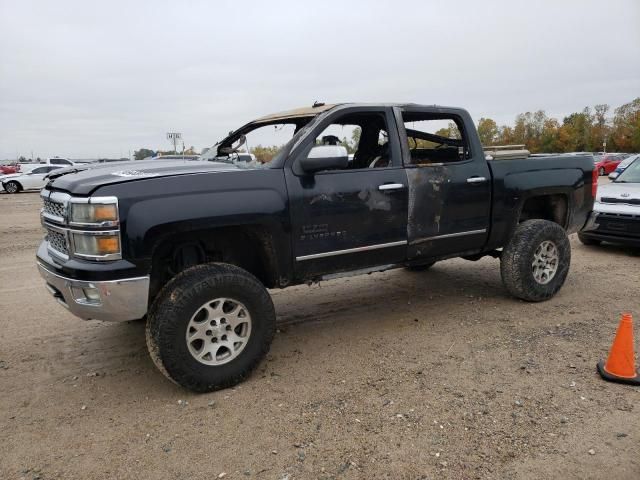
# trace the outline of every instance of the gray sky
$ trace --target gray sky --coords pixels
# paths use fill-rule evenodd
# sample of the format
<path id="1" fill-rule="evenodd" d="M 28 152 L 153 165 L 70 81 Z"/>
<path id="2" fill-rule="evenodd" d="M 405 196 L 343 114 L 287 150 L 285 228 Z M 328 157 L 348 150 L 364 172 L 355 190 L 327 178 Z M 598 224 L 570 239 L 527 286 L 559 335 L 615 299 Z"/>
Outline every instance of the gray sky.
<path id="1" fill-rule="evenodd" d="M 499 123 L 512 123 L 516 113 L 540 109 L 557 117 L 603 102 L 615 107 L 640 96 L 640 1 L 615 1 L 423 1 L 314 2 L 313 8 L 302 1 L 169 2 L 132 0 L 120 2 L 0 0 L 0 158 L 59 155 L 74 158 L 127 156 L 129 151 L 142 147 L 170 149 L 164 133 L 171 130 L 182 132 L 187 146 L 208 147 L 230 130 L 260 115 L 321 101 L 406 101 L 467 107 L 476 121 L 482 116 L 492 117 Z"/>

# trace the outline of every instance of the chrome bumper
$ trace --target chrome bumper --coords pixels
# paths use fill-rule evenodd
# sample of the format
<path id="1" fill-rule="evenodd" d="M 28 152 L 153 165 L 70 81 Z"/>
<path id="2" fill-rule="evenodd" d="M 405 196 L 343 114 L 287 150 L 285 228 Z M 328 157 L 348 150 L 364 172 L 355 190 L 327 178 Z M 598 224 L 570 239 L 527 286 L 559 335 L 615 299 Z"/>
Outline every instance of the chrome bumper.
<path id="1" fill-rule="evenodd" d="M 146 314 L 148 305 L 149 276 L 98 282 L 77 280 L 61 276 L 49 270 L 38 261 L 38 267 L 40 274 L 46 282 L 46 288 L 58 302 L 76 316 L 86 320 L 92 319 L 115 322 L 140 319 Z"/>

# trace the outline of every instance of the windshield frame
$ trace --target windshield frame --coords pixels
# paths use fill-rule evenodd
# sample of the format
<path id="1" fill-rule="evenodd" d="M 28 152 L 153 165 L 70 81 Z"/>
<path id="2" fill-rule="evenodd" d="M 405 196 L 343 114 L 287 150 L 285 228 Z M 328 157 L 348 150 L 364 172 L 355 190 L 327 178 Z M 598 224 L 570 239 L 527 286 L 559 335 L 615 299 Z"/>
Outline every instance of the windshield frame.
<path id="1" fill-rule="evenodd" d="M 268 120 L 254 120 L 233 131 L 226 137 L 214 145 L 204 154 L 199 157 L 203 160 L 212 161 L 218 161 L 222 163 L 231 163 L 240 166 L 232 161 L 225 161 L 224 157 L 231 158 L 233 154 L 219 156 L 218 152 L 221 147 L 229 147 L 243 135 L 262 127 L 273 125 L 296 125 L 296 130 L 293 135 L 274 156 L 270 162 L 264 164 L 260 167 L 250 169 L 274 169 L 283 168 L 287 157 L 290 151 L 318 120 L 326 115 L 332 108 L 308 115 L 297 115 L 285 116 Z M 207 156 L 212 151 L 214 152 L 214 156 Z"/>

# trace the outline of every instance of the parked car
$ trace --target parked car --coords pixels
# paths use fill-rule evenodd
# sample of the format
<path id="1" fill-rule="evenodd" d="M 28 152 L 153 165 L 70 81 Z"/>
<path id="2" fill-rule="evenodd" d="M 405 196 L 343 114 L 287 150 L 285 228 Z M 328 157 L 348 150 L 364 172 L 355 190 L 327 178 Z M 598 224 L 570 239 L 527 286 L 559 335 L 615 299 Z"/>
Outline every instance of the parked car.
<path id="1" fill-rule="evenodd" d="M 50 173 L 50 182 L 42 192 L 42 221 L 47 235 L 37 251 L 38 268 L 52 296 L 79 318 L 124 321 L 146 317 L 149 353 L 161 372 L 184 387 L 201 392 L 232 386 L 246 377 L 267 353 L 275 332 L 275 311 L 267 288 L 282 288 L 310 282 L 401 267 L 424 271 L 438 261 L 459 256 L 474 261 L 486 256 L 500 257 L 502 282 L 512 296 L 534 302 L 551 299 L 564 284 L 570 265 L 570 245 L 567 234 L 582 228 L 591 212 L 598 180 L 591 156 L 528 157 L 528 152 L 509 147 L 484 151 L 470 115 L 463 109 L 411 104 L 319 105 L 271 115 L 246 124 L 215 145 L 211 161 L 156 160 L 68 169 Z M 286 143 L 266 163 L 237 161 L 238 152 L 258 130 L 288 135 Z M 360 128 L 359 141 L 351 163 L 345 146 L 321 144 L 323 136 Z M 457 126 L 459 137 L 437 135 L 442 124 Z"/>
<path id="2" fill-rule="evenodd" d="M 62 168 L 61 166 L 47 165 L 35 168 L 27 173 L 17 173 L 3 176 L 0 180 L 0 182 L 4 190 L 8 193 L 17 193 L 24 190 L 40 189 L 44 187 L 46 182 L 45 178 L 48 173 L 54 170 Z"/>
<path id="3" fill-rule="evenodd" d="M 79 165 L 83 165 L 88 164 L 93 162 L 90 160 L 71 160 L 66 158 L 58 157 L 52 157 L 40 160 L 39 164 L 43 165 L 57 165 L 65 167 Z"/>
<path id="4" fill-rule="evenodd" d="M 603 176 L 610 173 L 615 170 L 619 163 L 625 158 L 624 154 L 607 154 L 594 164 L 600 176 Z"/>
<path id="5" fill-rule="evenodd" d="M 583 231 L 578 234 L 580 241 L 586 245 L 597 245 L 604 241 L 614 243 L 636 246 L 640 246 L 640 158 L 636 157 L 616 179 L 611 183 L 599 186 L 593 211 Z"/>
<path id="6" fill-rule="evenodd" d="M 613 180 L 619 176 L 633 161 L 640 157 L 640 154 L 636 154 L 628 157 L 621 161 L 618 165 L 614 171 L 609 174 L 609 179 Z"/>
<path id="7" fill-rule="evenodd" d="M 10 174 L 17 173 L 20 171 L 19 165 L 17 164 L 11 164 L 9 165 L 0 165 L 0 175 L 6 175 Z"/>

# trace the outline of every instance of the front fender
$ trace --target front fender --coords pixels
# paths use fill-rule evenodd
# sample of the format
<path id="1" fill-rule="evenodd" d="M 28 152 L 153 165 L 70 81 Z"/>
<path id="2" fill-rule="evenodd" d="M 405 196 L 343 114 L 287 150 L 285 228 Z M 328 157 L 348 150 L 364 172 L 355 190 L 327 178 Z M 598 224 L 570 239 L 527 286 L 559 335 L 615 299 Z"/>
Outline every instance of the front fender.
<path id="1" fill-rule="evenodd" d="M 289 236 L 290 227 L 288 198 L 282 169 L 265 169 L 216 172 L 160 178 L 149 178 L 138 181 L 106 186 L 98 190 L 94 195 L 115 195 L 119 201 L 123 250 L 123 256 L 138 263 L 148 263 L 156 246 L 168 236 L 180 233 L 234 226 L 259 226 L 268 231 L 272 238 L 280 271 L 287 271 L 291 256 Z"/>

